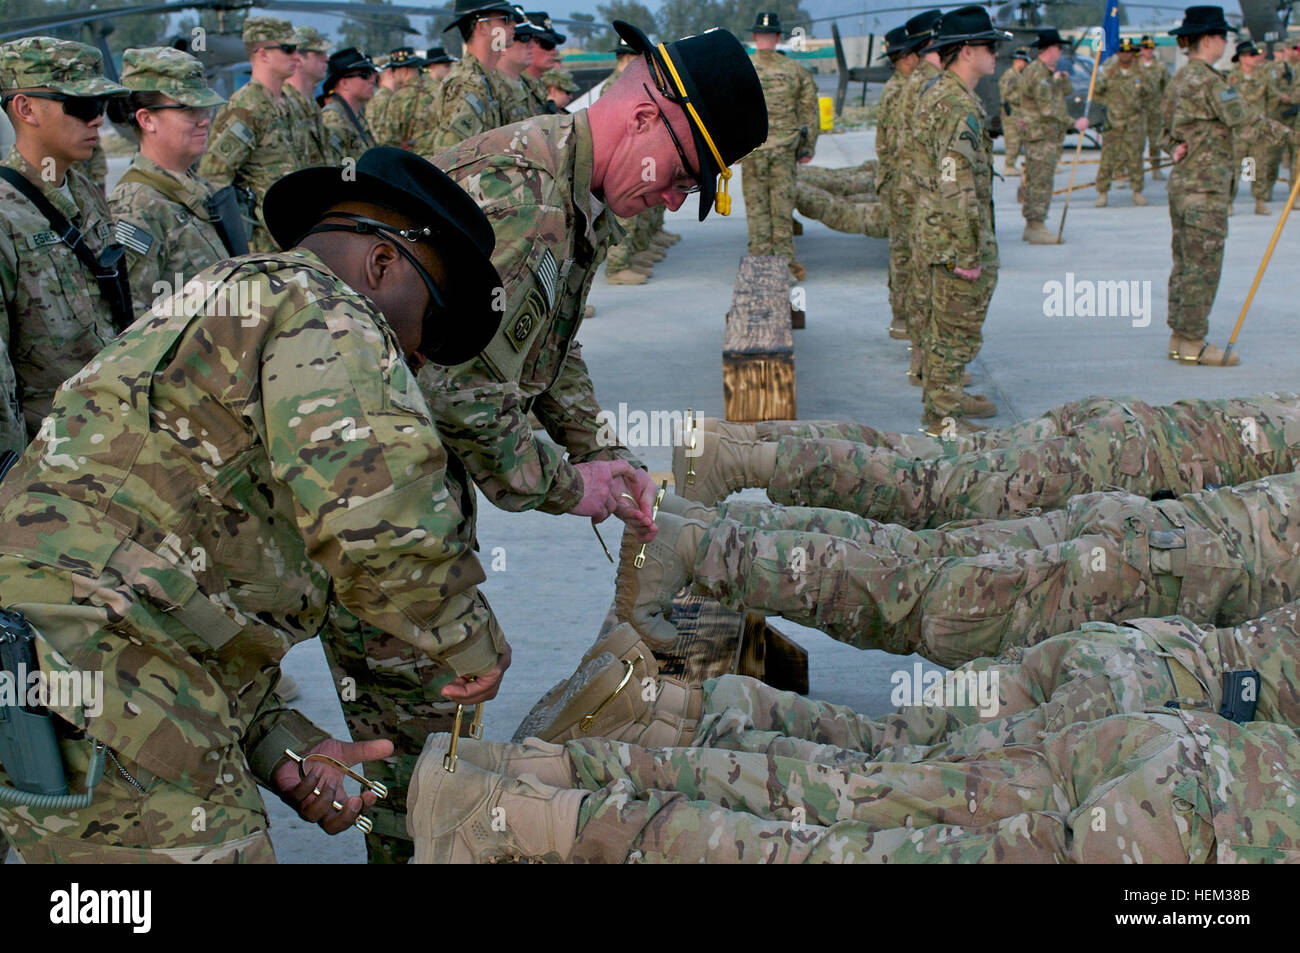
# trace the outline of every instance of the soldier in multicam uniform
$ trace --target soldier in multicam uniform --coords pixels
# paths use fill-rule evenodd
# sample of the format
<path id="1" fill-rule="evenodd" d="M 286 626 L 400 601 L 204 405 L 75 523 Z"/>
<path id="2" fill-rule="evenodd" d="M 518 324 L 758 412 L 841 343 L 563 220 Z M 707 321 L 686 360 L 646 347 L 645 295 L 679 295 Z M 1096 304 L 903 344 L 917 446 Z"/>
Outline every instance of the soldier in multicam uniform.
<path id="1" fill-rule="evenodd" d="M 1023 72 L 1019 87 L 1019 113 L 1015 120 L 1024 146 L 1026 157 L 1023 178 L 1023 215 L 1027 224 L 1021 239 L 1032 244 L 1058 244 L 1058 237 L 1046 229 L 1044 224 L 1050 206 L 1056 166 L 1062 150 L 1064 134 L 1071 128 L 1081 133 L 1089 127 L 1086 115 L 1071 123 L 1065 100 L 1072 90 L 1067 74 L 1055 70 L 1065 42 L 1055 28 L 1041 29 L 1033 47 L 1038 50 L 1037 57 Z"/>
<path id="2" fill-rule="evenodd" d="M 567 36 L 557 31 L 547 11 L 528 11 L 525 15 L 534 28 L 531 44 L 533 48 L 532 61 L 521 76 L 538 108 L 533 114 L 554 113 L 560 108 L 546 105 L 552 100 L 546 78 L 549 72 L 561 72 L 558 46 L 566 41 Z"/>
<path id="3" fill-rule="evenodd" d="M 530 88 L 523 83 L 522 76 L 525 69 L 531 64 L 534 50 L 532 42 L 535 32 L 533 24 L 525 17 L 522 22 L 516 23 L 512 42 L 502 50 L 493 70 L 489 71 L 488 76 L 498 98 L 503 105 L 502 109 L 505 125 L 545 112 L 532 100 Z"/>
<path id="4" fill-rule="evenodd" d="M 674 482 L 681 496 L 709 506 L 746 487 L 763 488 L 773 502 L 789 506 L 828 507 L 915 529 L 937 527 L 954 520 L 1015 518 L 1062 507 L 1074 495 L 1116 488 L 1142 496 L 1182 495 L 1215 486 L 1232 486 L 1300 468 L 1300 395 L 1273 394 L 1221 400 L 1184 400 L 1168 406 L 1153 406 L 1134 399 L 1095 397 L 1069 403 L 1013 427 L 943 441 L 923 435 L 887 433 L 854 423 L 774 421 L 746 425 L 705 418 L 673 453 Z"/>
<path id="5" fill-rule="evenodd" d="M 0 178 L 0 290 L 8 319 L 0 323 L 0 449 L 20 450 L 37 431 L 50 408 L 54 392 L 116 335 L 115 314 L 91 271 L 53 228 L 46 215 L 11 183 Z M 86 247 L 97 257 L 113 242 L 112 217 L 103 194 L 72 165 L 87 158 L 97 141 L 108 97 L 130 92 L 102 76 L 100 52 L 83 44 L 44 37 L 31 37 L 0 44 L 0 100 L 15 131 L 16 143 L 0 165 L 25 179 L 82 234 Z M 130 301 L 120 304 L 122 326 L 130 317 Z"/>
<path id="6" fill-rule="evenodd" d="M 1297 129 L 1300 125 L 1300 53 L 1295 44 L 1290 42 L 1274 46 L 1275 55 L 1278 59 L 1274 63 L 1277 86 L 1282 93 L 1275 118 L 1292 129 L 1291 140 L 1284 144 L 1278 155 L 1279 167 L 1289 169 L 1288 185 L 1294 185 L 1299 170 L 1300 154 L 1298 150 Z M 1296 207 L 1300 207 L 1300 196 L 1298 202 Z"/>
<path id="7" fill-rule="evenodd" d="M 775 49 L 783 30 L 777 12 L 758 12 L 752 30 L 755 51 L 751 58 L 762 85 L 768 112 L 768 140 L 741 163 L 748 230 L 748 254 L 753 255 L 773 255 L 786 258 L 790 272 L 796 280 L 805 280 L 807 271 L 795 258 L 792 228 L 796 165 L 811 162 L 820 128 L 816 85 L 810 72 Z"/>
<path id="8" fill-rule="evenodd" d="M 205 149 L 214 111 L 225 99 L 207 86 L 202 63 L 189 54 L 167 47 L 128 49 L 123 54 L 122 83 L 133 93 L 110 106 L 113 120 L 128 123 L 136 133 L 140 149 L 109 198 L 116 236 L 126 247 L 135 314 L 147 310 L 159 294 L 169 297 L 197 272 L 231 255 L 208 204 L 214 190 L 191 171 Z"/>
<path id="9" fill-rule="evenodd" d="M 1148 94 L 1146 106 L 1146 129 L 1148 155 L 1151 165 L 1151 179 L 1162 180 L 1167 177 L 1160 168 L 1163 133 L 1161 129 L 1163 97 L 1170 81 L 1170 74 L 1165 65 L 1155 54 L 1156 44 L 1152 36 L 1144 35 L 1140 39 L 1139 68 L 1148 82 Z"/>
<path id="10" fill-rule="evenodd" d="M 905 253 L 910 235 L 910 195 L 891 187 L 896 178 L 894 170 L 906 152 L 898 106 L 899 98 L 919 58 L 915 48 L 908 43 L 906 26 L 901 26 L 888 31 L 885 37 L 885 51 L 881 56 L 889 59 L 893 72 L 882 90 L 877 110 L 878 117 L 875 143 L 878 165 L 876 186 L 884 203 L 890 237 L 890 261 L 888 281 L 890 292 L 891 322 L 888 332 L 891 338 L 902 340 L 908 339 L 903 276 L 906 270 Z M 800 179 L 796 192 L 796 206 L 801 205 L 798 189 L 811 184 Z M 804 204 L 815 196 L 803 196 Z"/>
<path id="11" fill-rule="evenodd" d="M 1263 54 L 1250 40 L 1238 43 L 1231 62 L 1238 64 L 1227 76 L 1227 81 L 1237 92 L 1246 108 L 1263 116 L 1273 118 L 1280 108 L 1282 92 L 1278 87 L 1274 73 L 1268 67 Z M 1268 205 L 1276 179 L 1279 149 L 1282 143 L 1242 137 L 1234 129 L 1233 160 L 1237 170 L 1232 179 L 1229 209 L 1236 196 L 1239 183 L 1243 178 L 1250 183 L 1251 193 L 1255 200 L 1255 214 L 1270 215 Z"/>
<path id="12" fill-rule="evenodd" d="M 340 158 L 325 127 L 321 109 L 316 100 L 316 88 L 328 72 L 329 41 L 316 29 L 303 26 L 294 29 L 294 42 L 298 55 L 298 64 L 294 72 L 284 84 L 282 90 L 291 112 L 295 145 L 295 155 L 299 157 L 299 167 L 337 164 Z"/>
<path id="13" fill-rule="evenodd" d="M 436 107 L 441 80 L 430 75 L 424 68 L 431 64 L 431 59 L 417 57 L 412 49 L 408 47 L 392 51 L 386 73 L 393 73 L 397 78 L 397 87 L 385 109 L 381 125 L 371 125 L 379 144 L 410 149 L 429 159 L 434 153 L 432 139 L 437 127 Z M 441 54 L 444 63 L 439 69 L 448 70 L 450 59 L 440 48 L 433 52 Z M 418 142 L 424 151 L 415 147 Z"/>
<path id="14" fill-rule="evenodd" d="M 858 201 L 854 198 L 846 198 L 797 180 L 795 192 L 795 209 L 804 215 L 817 220 L 837 231 L 880 238 L 890 237 L 888 217 L 885 204 L 878 201 Z"/>
<path id="15" fill-rule="evenodd" d="M 1144 179 L 1142 152 L 1146 136 L 1145 125 L 1146 105 L 1150 95 L 1149 81 L 1135 62 L 1139 47 L 1130 39 L 1126 37 L 1121 43 L 1115 57 L 1100 70 L 1096 83 L 1095 98 L 1108 109 L 1101 157 L 1096 180 L 1097 197 L 1095 205 L 1104 208 L 1108 203 L 1108 192 L 1111 181 L 1116 172 L 1126 177 L 1133 192 L 1133 204 L 1140 207 L 1149 204 L 1142 194 Z"/>
<path id="16" fill-rule="evenodd" d="M 271 17 L 248 17 L 243 24 L 243 40 L 250 57 L 252 79 L 233 94 L 214 120 L 208 147 L 200 163 L 199 173 L 217 188 L 232 184 L 252 191 L 255 199 L 255 224 L 248 244 L 252 251 L 276 250 L 261 215 L 262 200 L 270 185 L 311 159 L 298 151 L 301 145 L 294 127 L 298 115 L 284 91 L 299 62 L 293 27 L 286 21 Z"/>
<path id="17" fill-rule="evenodd" d="M 556 68 L 544 73 L 540 80 L 547 93 L 547 98 L 555 106 L 550 112 L 567 112 L 566 108 L 571 101 L 578 88 L 572 74 L 565 70 Z"/>
<path id="18" fill-rule="evenodd" d="M 48 423 L 0 489 L 0 513 L 15 530 L 0 541 L 0 604 L 19 607 L 34 629 L 43 670 L 68 671 L 72 661 L 105 674 L 103 713 L 52 705 L 70 787 L 82 786 L 96 746 L 112 763 L 85 809 L 0 808 L 4 829 L 26 861 L 273 861 L 258 783 L 276 791 L 305 819 L 337 834 L 375 797 L 347 797 L 337 770 L 309 765 L 304 777 L 285 752 L 328 754 L 347 764 L 386 755 L 389 742 L 339 743 L 275 698 L 280 659 L 291 645 L 314 636 L 335 598 L 372 625 L 410 642 L 445 667 L 445 695 L 470 702 L 494 696 L 510 651 L 477 585 L 485 575 L 455 531 L 463 517 L 443 478 L 447 459 L 411 368 L 424 358 L 454 363 L 475 352 L 496 328 L 490 225 L 468 198 L 435 168 L 405 152 L 376 150 L 363 156 L 351 178 L 327 168 L 303 171 L 274 185 L 265 199 L 266 224 L 288 252 L 226 261 L 202 273 L 204 299 L 191 308 L 183 291 L 141 320 L 62 389 Z M 238 297 L 241 321 L 228 318 L 226 295 Z"/>
<path id="19" fill-rule="evenodd" d="M 1032 58 L 1026 48 L 1019 48 L 1014 51 L 1011 67 L 1004 72 L 998 81 L 999 97 L 1002 105 L 1003 115 L 1002 123 L 1004 143 L 1004 175 L 1020 175 L 1021 171 L 1017 165 L 1022 149 L 1018 127 L 1015 119 L 1016 113 L 1020 77 Z"/>
<path id="20" fill-rule="evenodd" d="M 377 144 L 366 118 L 365 108 L 375 91 L 376 68 L 370 60 L 354 48 L 347 48 L 330 55 L 329 70 L 324 87 L 326 102 L 322 110 L 323 122 L 333 138 L 336 154 L 342 159 L 350 158 L 354 161 L 367 150 Z"/>
<path id="21" fill-rule="evenodd" d="M 766 136 L 761 89 L 742 47 L 730 33 L 717 31 L 664 44 L 664 55 L 633 27 L 616 21 L 615 27 L 657 64 L 653 78 L 645 61 L 636 61 L 619 85 L 589 109 L 570 115 L 535 117 L 514 126 L 482 134 L 439 156 L 437 162 L 491 214 L 497 238 L 494 261 L 504 284 L 501 331 L 476 359 L 454 368 L 426 366 L 419 379 L 450 460 L 498 507 L 604 519 L 615 514 L 630 524 L 629 537 L 649 532 L 654 485 L 628 448 L 602 440 L 593 385 L 575 339 L 584 300 L 601 257 L 611 213 L 625 213 L 655 201 L 679 208 L 688 190 L 703 186 L 702 218 L 715 192 L 714 178 Z M 406 788 L 426 735 L 447 725 L 431 698 L 420 697 L 419 658 L 390 635 L 363 628 L 351 643 L 325 642 L 332 669 L 355 677 L 356 699 L 342 701 L 353 737 L 392 737 L 398 745 L 397 760 L 389 767 L 395 788 Z M 406 858 L 410 844 L 389 827 L 388 844 L 369 842 L 372 860 Z M 527 419 L 531 409 L 556 443 L 537 441 Z M 381 671 L 366 672 L 363 651 L 388 660 Z M 654 157 L 657 174 L 649 183 L 642 178 L 641 156 Z M 459 536 L 468 546 L 475 539 L 472 519 Z M 677 104 L 688 95 L 699 120 Z M 472 513 L 474 489 L 467 485 L 464 506 Z M 663 56 L 671 57 L 677 78 L 669 74 Z M 679 156 L 673 136 L 691 153 Z M 663 85 L 674 93 L 646 93 Z"/>
<path id="22" fill-rule="evenodd" d="M 500 100 L 490 75 L 501 55 L 513 42 L 515 7 L 506 0 L 456 0 L 454 7 L 456 18 L 446 29 L 459 28 L 464 42 L 462 57 L 451 69 L 439 90 L 436 108 L 437 126 L 428 146 L 436 151 L 445 150 L 470 137 L 506 124 L 509 104 Z"/>
<path id="23" fill-rule="evenodd" d="M 1248 109 L 1237 92 L 1212 65 L 1222 54 L 1230 27 L 1219 6 L 1189 6 L 1182 25 L 1172 31 L 1189 60 L 1175 75 L 1165 96 L 1162 117 L 1163 145 L 1175 160 L 1168 187 L 1173 259 L 1168 288 L 1168 323 L 1172 331 L 1168 351 L 1169 359 L 1191 364 L 1218 366 L 1239 364 L 1239 358 L 1207 342 L 1208 321 L 1221 273 L 1232 185 L 1238 170 L 1233 161 L 1234 137 L 1240 141 L 1278 144 L 1289 139 L 1290 129 Z"/>
<path id="24" fill-rule="evenodd" d="M 992 174 L 992 141 L 984 106 L 973 90 L 981 77 L 992 75 L 996 67 L 996 46 L 1010 35 L 993 29 L 985 11 L 974 6 L 944 13 L 935 26 L 930 48 L 940 53 L 944 71 L 924 89 L 913 114 L 912 131 L 917 153 L 911 175 L 918 188 L 912 223 L 912 266 L 917 287 L 928 307 L 917 343 L 924 351 L 922 428 L 933 435 L 970 431 L 966 418 L 996 415 L 996 405 L 981 395 L 968 395 L 962 388 L 966 364 L 974 359 L 982 342 L 981 329 L 997 281 L 998 251 L 993 221 Z"/>

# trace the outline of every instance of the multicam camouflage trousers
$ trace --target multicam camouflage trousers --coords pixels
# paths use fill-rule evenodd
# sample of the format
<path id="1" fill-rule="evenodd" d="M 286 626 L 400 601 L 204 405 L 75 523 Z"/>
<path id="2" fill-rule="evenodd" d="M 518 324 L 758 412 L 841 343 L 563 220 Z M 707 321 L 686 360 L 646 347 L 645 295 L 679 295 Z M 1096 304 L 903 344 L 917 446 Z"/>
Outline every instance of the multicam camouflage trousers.
<path id="1" fill-rule="evenodd" d="M 789 262 L 794 260 L 792 221 L 795 199 L 795 155 L 793 149 L 758 149 L 742 161 L 742 184 L 748 228 L 748 255 L 783 255 Z"/>
<path id="2" fill-rule="evenodd" d="M 859 196 L 866 202 L 868 196 L 877 194 L 876 176 L 878 169 L 878 160 L 866 160 L 858 166 L 837 168 L 820 167 L 809 164 L 801 164 L 796 167 L 797 182 L 836 194 L 846 196 L 850 195 Z"/>
<path id="3" fill-rule="evenodd" d="M 997 281 L 997 265 L 984 265 L 979 277 L 973 280 L 962 279 L 947 265 L 922 265 L 915 263 L 917 282 L 926 294 L 927 315 L 918 343 L 924 354 L 923 404 L 926 415 L 939 419 L 964 417 L 962 378 L 966 365 L 976 357 L 982 344 L 982 328 Z"/>
<path id="4" fill-rule="evenodd" d="M 1299 532 L 1300 475 L 1288 474 L 1247 484 L 1157 502 L 1124 493 L 1089 494 L 1072 498 L 1063 509 L 1035 517 L 915 531 L 833 510 L 792 508 L 742 502 L 720 504 L 687 571 L 695 592 L 712 596 L 730 608 L 769 612 L 821 630 L 850 645 L 902 654 L 914 652 L 947 667 L 1037 642 L 1085 623 L 1178 613 L 1199 624 L 1235 624 L 1287 603 L 1300 585 L 1300 562 L 1293 558 Z"/>
<path id="5" fill-rule="evenodd" d="M 1300 756 L 1300 740 L 1292 730 L 1265 722 L 1237 725 L 1210 713 L 1171 712 L 1124 715 L 1072 725 L 1034 742 L 920 763 L 876 762 L 821 746 L 831 763 L 757 752 L 708 748 L 645 749 L 617 741 L 568 741 L 581 787 L 592 792 L 582 803 L 573 858 L 576 862 L 777 863 L 858 862 L 1196 862 L 1281 861 L 1300 858 L 1300 827 L 1294 808 L 1300 784 L 1291 768 Z"/>
<path id="6" fill-rule="evenodd" d="M 850 234 L 863 234 L 874 237 L 886 237 L 888 233 L 884 205 L 878 201 L 864 202 L 852 197 L 839 196 L 813 186 L 798 183 L 795 192 L 795 209 L 805 216 L 821 222 L 834 230 Z"/>
<path id="7" fill-rule="evenodd" d="M 1052 197 L 1056 167 L 1062 151 L 1062 142 L 1059 138 L 1025 140 L 1023 144 L 1026 156 L 1023 173 L 1024 200 L 1022 210 L 1024 219 L 1028 222 L 1042 222 L 1046 220 Z"/>
<path id="8" fill-rule="evenodd" d="M 1158 101 L 1155 106 L 1147 112 L 1146 117 L 1144 135 L 1147 141 L 1148 156 L 1152 170 L 1161 162 L 1162 152 L 1159 141 L 1162 119 Z"/>
<path id="9" fill-rule="evenodd" d="M 778 443 L 775 470 L 766 491 L 771 501 L 790 506 L 828 507 L 915 529 L 935 527 L 954 520 L 1012 518 L 1062 506 L 1076 494 L 1116 489 L 1147 496 L 1162 492 L 1178 495 L 1199 491 L 1210 485 L 1233 485 L 1295 470 L 1300 464 L 1300 396 L 1281 394 L 1219 400 L 1188 400 L 1157 407 L 1133 399 L 1094 397 L 1056 407 L 1042 416 L 1010 427 L 947 440 L 884 432 L 853 423 L 777 421 L 758 424 L 759 438 Z"/>
<path id="10" fill-rule="evenodd" d="M 1133 122 L 1122 125 L 1111 125 L 1105 130 L 1102 151 L 1096 179 L 1096 192 L 1103 194 L 1108 191 L 1112 180 L 1116 177 L 1127 178 L 1130 188 L 1135 192 L 1142 192 L 1144 184 L 1142 150 L 1145 139 L 1145 126 L 1140 118 Z"/>
<path id="11" fill-rule="evenodd" d="M 1004 168 L 1010 168 L 1016 165 L 1022 150 L 1022 143 L 1014 120 L 1004 119 L 1002 126 L 1004 142 Z"/>
<path id="12" fill-rule="evenodd" d="M 888 219 L 889 251 L 890 255 L 888 281 L 893 322 L 903 324 L 908 328 L 909 337 L 916 347 L 920 337 L 921 315 L 914 315 L 909 312 L 907 291 L 911 273 L 911 236 L 912 214 L 915 203 L 913 192 L 906 186 L 907 178 L 896 172 L 883 191 L 884 204 Z"/>
<path id="13" fill-rule="evenodd" d="M 1219 193 L 1186 192 L 1172 187 L 1169 191 L 1169 205 L 1172 229 L 1172 265 L 1168 286 L 1168 325 L 1174 333 L 1191 340 L 1203 340 L 1208 334 L 1208 318 L 1216 296 L 1222 270 L 1224 247 L 1228 231 L 1227 213 L 1230 202 L 1228 197 Z"/>
<path id="14" fill-rule="evenodd" d="M 639 215 L 632 218 L 616 217 L 617 223 L 623 230 L 625 234 L 624 240 L 616 244 L 611 244 L 608 249 L 606 259 L 606 273 L 611 275 L 628 268 L 631 263 L 631 256 L 637 252 L 643 250 L 643 246 L 638 243 L 642 230 L 638 224 Z"/>
<path id="15" fill-rule="evenodd" d="M 1235 141 L 1234 146 L 1235 173 L 1232 180 L 1230 191 L 1230 199 L 1235 201 L 1240 185 L 1243 181 L 1248 184 L 1253 198 L 1263 201 L 1270 201 L 1277 178 L 1281 156 L 1281 146 L 1257 144 Z"/>

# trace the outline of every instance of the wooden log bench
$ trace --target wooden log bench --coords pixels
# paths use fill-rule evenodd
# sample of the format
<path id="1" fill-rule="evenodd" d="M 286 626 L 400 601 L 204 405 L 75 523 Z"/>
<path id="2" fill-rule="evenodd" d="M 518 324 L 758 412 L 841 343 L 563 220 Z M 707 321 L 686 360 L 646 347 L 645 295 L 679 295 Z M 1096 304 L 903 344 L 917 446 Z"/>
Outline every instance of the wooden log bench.
<path id="1" fill-rule="evenodd" d="M 741 259 L 730 309 L 727 315 L 723 349 L 724 414 L 728 421 L 753 422 L 776 419 L 796 419 L 795 374 L 789 275 L 786 260 L 779 256 L 747 256 Z"/>

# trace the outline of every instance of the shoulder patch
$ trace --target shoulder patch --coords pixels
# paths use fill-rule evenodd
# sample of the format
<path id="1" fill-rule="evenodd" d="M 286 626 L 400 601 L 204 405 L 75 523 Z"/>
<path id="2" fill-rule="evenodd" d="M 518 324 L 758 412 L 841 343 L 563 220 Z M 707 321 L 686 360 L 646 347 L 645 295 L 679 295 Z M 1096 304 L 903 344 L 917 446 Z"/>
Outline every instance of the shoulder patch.
<path id="1" fill-rule="evenodd" d="M 486 110 L 485 106 L 479 98 L 472 92 L 467 91 L 464 95 L 464 100 L 479 117 L 483 116 Z"/>
<path id="2" fill-rule="evenodd" d="M 1233 88 L 1228 88 L 1221 91 L 1219 95 L 1221 101 L 1226 103 L 1240 98 L 1238 92 Z"/>
<path id="3" fill-rule="evenodd" d="M 236 120 L 225 129 L 246 145 L 250 147 L 254 146 L 255 142 L 255 138 L 251 130 L 242 121 Z"/>
<path id="4" fill-rule="evenodd" d="M 116 221 L 113 231 L 115 239 L 130 250 L 140 255 L 148 254 L 154 243 L 154 237 L 147 231 L 125 220 Z"/>
<path id="5" fill-rule="evenodd" d="M 538 263 L 535 273 L 538 283 L 545 295 L 548 311 L 554 306 L 558 276 L 558 266 L 549 248 Z"/>

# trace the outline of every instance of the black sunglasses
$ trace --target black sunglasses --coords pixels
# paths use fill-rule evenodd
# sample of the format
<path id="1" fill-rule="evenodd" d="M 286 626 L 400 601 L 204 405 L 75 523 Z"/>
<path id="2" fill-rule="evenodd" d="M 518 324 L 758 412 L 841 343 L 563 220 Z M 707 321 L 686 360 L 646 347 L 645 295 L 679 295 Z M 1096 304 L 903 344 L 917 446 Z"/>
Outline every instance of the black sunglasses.
<path id="1" fill-rule="evenodd" d="M 297 44 L 271 44 L 263 47 L 261 49 L 272 50 L 279 50 L 287 54 L 291 55 L 297 52 L 298 48 Z"/>
<path id="2" fill-rule="evenodd" d="M 36 91 L 10 94 L 0 100 L 0 104 L 7 104 L 18 95 L 24 95 L 33 98 L 44 99 L 61 103 L 64 114 L 85 122 L 90 122 L 104 115 L 107 105 L 108 96 L 73 96 L 61 93 Z"/>
<path id="3" fill-rule="evenodd" d="M 691 168 L 683 148 L 661 107 L 656 103 L 658 114 L 668 132 L 670 137 L 679 156 L 684 173 L 692 178 L 697 183 L 691 186 L 682 186 L 674 185 L 675 189 L 684 194 L 694 194 L 699 192 L 701 187 L 698 183 L 699 177 Z M 649 95 L 653 98 L 648 86 L 643 83 L 643 87 Z"/>

